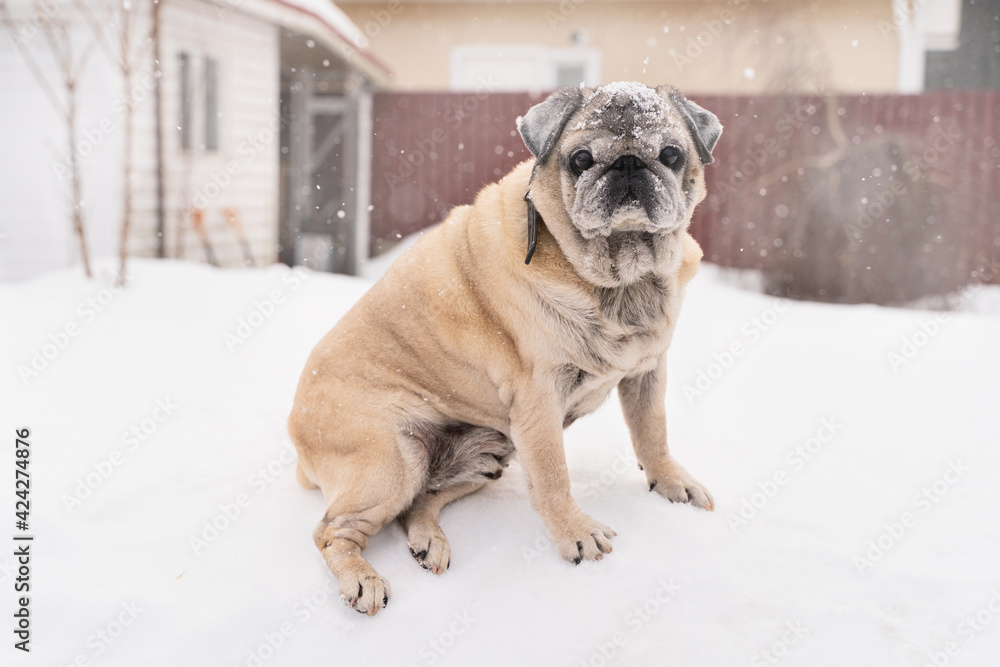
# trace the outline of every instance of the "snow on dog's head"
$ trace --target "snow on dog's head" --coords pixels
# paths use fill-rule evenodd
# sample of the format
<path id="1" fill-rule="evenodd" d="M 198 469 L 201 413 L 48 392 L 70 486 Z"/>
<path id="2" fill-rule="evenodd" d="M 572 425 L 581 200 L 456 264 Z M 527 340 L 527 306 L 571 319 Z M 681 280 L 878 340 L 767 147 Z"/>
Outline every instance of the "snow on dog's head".
<path id="1" fill-rule="evenodd" d="M 586 253 L 591 263 L 603 256 L 610 259 L 613 283 L 631 282 L 656 269 L 664 258 L 658 257 L 658 238 L 685 229 L 696 206 L 705 196 L 703 165 L 712 162 L 711 151 L 721 134 L 721 127 L 716 116 L 684 98 L 676 89 L 665 87 L 652 88 L 635 82 L 616 82 L 596 88 L 564 88 L 530 109 L 518 125 L 522 136 L 547 181 L 544 186 L 555 185 L 558 170 L 558 196 L 575 232 L 589 247 Z"/>

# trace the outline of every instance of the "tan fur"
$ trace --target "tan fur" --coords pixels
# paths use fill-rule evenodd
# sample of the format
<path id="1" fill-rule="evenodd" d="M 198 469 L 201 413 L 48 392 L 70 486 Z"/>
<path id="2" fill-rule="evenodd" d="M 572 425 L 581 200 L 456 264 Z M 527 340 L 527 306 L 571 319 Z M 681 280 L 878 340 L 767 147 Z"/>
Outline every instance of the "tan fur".
<path id="1" fill-rule="evenodd" d="M 544 520 L 560 555 L 567 560 L 599 559 L 609 552 L 614 531 L 584 514 L 573 499 L 563 447 L 563 425 L 596 409 L 616 386 L 639 462 L 651 487 L 669 499 L 712 509 L 711 495 L 668 455 L 664 405 L 666 353 L 680 307 L 683 287 L 695 274 L 702 252 L 683 226 L 666 235 L 658 275 L 664 295 L 656 317 L 639 327 L 604 314 L 596 285 L 579 274 L 584 252 L 572 246 L 572 224 L 562 200 L 563 179 L 554 158 L 536 168 L 531 196 L 542 217 L 535 256 L 526 266 L 527 233 L 525 196 L 535 161 L 524 162 L 498 183 L 482 189 L 472 206 L 457 207 L 441 225 L 425 234 L 315 347 L 303 371 L 287 426 L 299 453 L 298 481 L 321 490 L 329 507 L 313 538 L 340 584 L 342 599 L 360 612 L 375 614 L 390 598 L 389 584 L 360 556 L 369 539 L 388 522 L 400 517 L 417 562 L 437 574 L 448 568 L 451 550 L 436 520 L 442 507 L 500 475 L 513 450 L 518 454 L 528 481 L 531 505 Z M 427 443 L 436 427 L 453 428 L 452 448 L 459 476 L 432 475 Z M 697 191 L 685 220 L 704 195 L 703 168 L 695 163 L 686 177 Z"/>

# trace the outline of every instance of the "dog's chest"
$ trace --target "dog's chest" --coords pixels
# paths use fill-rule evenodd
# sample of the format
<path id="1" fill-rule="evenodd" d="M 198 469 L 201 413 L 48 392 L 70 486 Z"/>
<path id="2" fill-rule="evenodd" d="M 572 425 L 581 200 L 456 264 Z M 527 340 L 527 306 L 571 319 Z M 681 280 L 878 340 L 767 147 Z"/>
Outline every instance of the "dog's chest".
<path id="1" fill-rule="evenodd" d="M 624 376 L 653 369 L 658 358 L 667 348 L 678 308 L 677 295 L 662 279 L 652 277 L 621 288 L 595 288 L 592 295 L 563 295 L 546 298 L 543 313 L 547 331 L 552 338 L 559 364 L 556 370 L 556 385 L 568 409 L 567 421 L 597 408 L 611 390 Z"/>

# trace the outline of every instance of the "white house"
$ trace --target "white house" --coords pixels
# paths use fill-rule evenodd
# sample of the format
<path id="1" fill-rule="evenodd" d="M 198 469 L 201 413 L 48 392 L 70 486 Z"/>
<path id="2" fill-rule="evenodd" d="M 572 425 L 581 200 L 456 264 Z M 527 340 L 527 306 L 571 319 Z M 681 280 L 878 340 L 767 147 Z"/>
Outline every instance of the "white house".
<path id="1" fill-rule="evenodd" d="M 129 144 L 132 224 L 127 241 L 130 255 L 208 260 L 223 266 L 260 265 L 279 260 L 353 272 L 367 254 L 370 93 L 385 82 L 389 73 L 368 51 L 365 35 L 329 0 L 131 0 L 0 0 L 3 36 L 0 47 L 0 280 L 17 279 L 81 263 L 80 245 L 72 223 L 74 161 L 81 177 L 80 204 L 91 258 L 118 256 L 126 197 L 124 159 Z M 77 68 L 75 141 L 70 147 L 66 108 L 70 102 L 63 75 Z M 124 10 L 128 7 L 131 75 L 127 91 L 119 62 Z M 129 105 L 132 111 L 131 143 L 125 141 Z M 60 62 L 52 46 L 69 49 Z"/>

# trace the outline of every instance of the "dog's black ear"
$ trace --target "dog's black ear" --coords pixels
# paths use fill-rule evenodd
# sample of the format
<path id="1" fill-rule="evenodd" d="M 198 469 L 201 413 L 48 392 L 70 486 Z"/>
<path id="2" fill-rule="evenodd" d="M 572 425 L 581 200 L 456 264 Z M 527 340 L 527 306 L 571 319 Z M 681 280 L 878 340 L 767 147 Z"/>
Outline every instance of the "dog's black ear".
<path id="1" fill-rule="evenodd" d="M 711 164 L 714 160 L 712 152 L 721 135 L 723 128 L 717 117 L 697 104 L 686 99 L 677 89 L 671 88 L 668 92 L 668 97 L 683 117 L 695 143 L 702 164 Z"/>
<path id="2" fill-rule="evenodd" d="M 524 116 L 518 119 L 517 127 L 526 146 L 541 164 L 553 149 L 571 116 L 582 107 L 584 99 L 584 91 L 574 86 L 558 90 L 542 102 L 530 108 Z"/>

